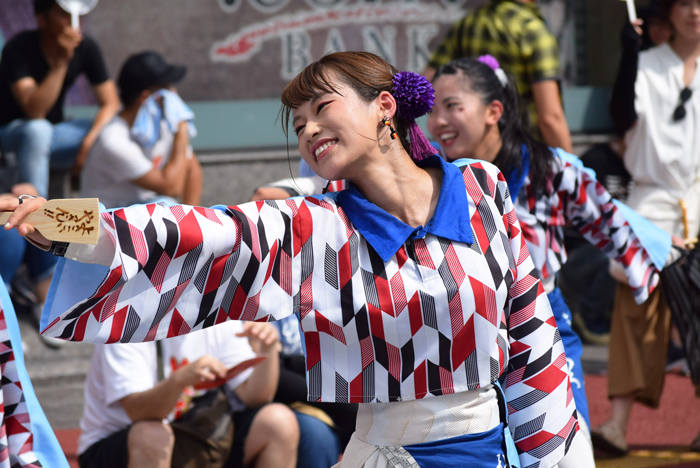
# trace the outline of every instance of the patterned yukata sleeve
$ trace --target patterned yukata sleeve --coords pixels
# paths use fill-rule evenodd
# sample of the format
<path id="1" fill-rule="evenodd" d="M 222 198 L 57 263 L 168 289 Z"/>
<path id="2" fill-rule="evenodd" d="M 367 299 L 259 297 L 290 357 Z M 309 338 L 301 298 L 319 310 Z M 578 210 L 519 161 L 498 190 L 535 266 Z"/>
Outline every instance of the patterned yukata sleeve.
<path id="1" fill-rule="evenodd" d="M 566 217 L 586 239 L 609 257 L 619 261 L 623 266 L 636 302 L 640 304 L 645 301 L 658 284 L 659 280 L 658 272 L 650 255 L 644 247 L 623 214 L 615 205 L 611 196 L 600 182 L 582 168 L 560 159 L 555 159 L 555 172 L 553 183 L 553 189 L 563 204 Z"/>
<path id="2" fill-rule="evenodd" d="M 513 256 L 512 268 L 514 280 L 510 288 L 507 314 L 509 345 L 509 355 L 505 391 L 509 415 L 509 426 L 515 442 L 523 468 L 549 468 L 557 464 L 564 455 L 578 427 L 575 405 L 569 381 L 563 344 L 545 292 L 527 248 L 504 178 L 499 174 L 499 189 L 504 195 L 504 223 L 507 227 Z"/>
<path id="3" fill-rule="evenodd" d="M 115 253 L 107 275 L 93 294 L 53 320 L 43 333 L 65 339 L 101 343 L 149 341 L 184 334 L 229 320 L 267 321 L 280 319 L 292 314 L 294 293 L 299 289 L 299 275 L 294 276 L 294 262 L 300 263 L 302 240 L 310 237 L 313 226 L 309 209 L 303 198 L 280 201 L 254 202 L 227 208 L 207 208 L 160 204 L 140 205 L 102 213 L 102 227 L 113 244 Z M 82 262 L 89 262 L 90 258 L 75 258 Z"/>

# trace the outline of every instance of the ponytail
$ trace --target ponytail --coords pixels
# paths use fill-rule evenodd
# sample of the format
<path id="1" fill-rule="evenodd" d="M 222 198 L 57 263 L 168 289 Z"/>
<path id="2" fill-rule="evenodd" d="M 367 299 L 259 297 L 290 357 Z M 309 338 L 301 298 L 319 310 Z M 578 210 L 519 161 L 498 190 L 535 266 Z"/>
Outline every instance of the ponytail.
<path id="1" fill-rule="evenodd" d="M 465 81 L 468 88 L 479 95 L 486 106 L 494 100 L 502 103 L 504 111 L 498 123 L 502 141 L 502 147 L 493 162 L 505 175 L 515 169 L 522 170 L 522 144 L 526 145 L 530 152 L 530 164 L 529 171 L 530 185 L 538 195 L 548 192 L 554 158 L 549 147 L 535 139 L 524 127 L 520 111 L 519 94 L 512 76 L 504 72 L 493 57 L 487 56 L 480 59 L 460 58 L 438 68 L 432 82 L 435 82 L 441 75 L 461 75 Z"/>

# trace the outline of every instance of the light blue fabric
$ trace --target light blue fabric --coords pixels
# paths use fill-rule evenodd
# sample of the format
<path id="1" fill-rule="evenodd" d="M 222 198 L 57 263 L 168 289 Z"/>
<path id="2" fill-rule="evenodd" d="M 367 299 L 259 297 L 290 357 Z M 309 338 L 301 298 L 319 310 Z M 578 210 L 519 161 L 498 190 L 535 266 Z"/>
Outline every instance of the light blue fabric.
<path id="1" fill-rule="evenodd" d="M 583 349 L 581 340 L 572 328 L 571 319 L 571 312 L 559 288 L 557 288 L 547 295 L 560 335 L 567 359 L 567 365 L 570 381 L 578 416 L 583 418 L 590 428 L 589 409 L 585 387 L 585 379 L 581 361 Z"/>
<path id="2" fill-rule="evenodd" d="M 100 265 L 79 263 L 65 258 L 59 258 L 42 314 L 39 328 L 43 330 L 63 313 L 95 292 L 109 271 L 108 267 Z"/>
<path id="3" fill-rule="evenodd" d="M 92 121 L 84 119 L 66 121 L 55 125 L 44 119 L 17 119 L 4 126 L 0 127 L 0 139 L 5 152 L 14 154 L 19 170 L 19 182 L 27 182 L 33 184 L 41 196 L 48 197 L 49 169 L 67 170 L 72 167 L 79 148 L 92 125 Z"/>
<path id="4" fill-rule="evenodd" d="M 11 345 L 15 356 L 16 366 L 31 422 L 31 429 L 33 440 L 33 451 L 43 467 L 69 468 L 69 465 L 61 447 L 36 397 L 25 366 L 20 331 L 15 312 L 4 282 L 0 280 L 0 298 L 4 311 L 6 323 L 10 336 Z"/>
<path id="5" fill-rule="evenodd" d="M 518 451 L 508 424 L 504 428 L 504 437 L 506 448 L 506 455 L 509 465 L 514 468 L 520 468 L 521 464 L 519 458 Z M 507 403 L 507 402 L 504 390 L 498 380 L 494 384 L 496 391 L 500 393 L 501 400 Z M 507 404 L 505 406 L 506 420 L 508 421 L 509 417 Z"/>
<path id="6" fill-rule="evenodd" d="M 456 165 L 444 161 L 438 155 L 415 162 L 420 167 L 439 167 L 443 174 L 440 194 L 433 216 L 425 227 L 421 226 L 413 228 L 369 201 L 351 183 L 348 189 L 338 193 L 336 197 L 337 202 L 344 210 L 351 222 L 385 262 L 389 261 L 407 240 L 424 238 L 428 233 L 454 241 L 469 244 L 474 243 L 469 216 L 469 204 L 461 172 Z"/>
<path id="7" fill-rule="evenodd" d="M 663 268 L 672 248 L 672 239 L 671 235 L 664 231 L 623 203 L 618 200 L 612 199 L 614 204 L 626 219 L 637 237 L 648 253 L 657 269 L 661 271 Z"/>
<path id="8" fill-rule="evenodd" d="M 63 313 L 86 298 L 92 296 L 105 278 L 110 269 L 106 266 L 81 263 L 64 258 L 59 258 L 41 317 L 40 326 L 42 331 Z M 219 204 L 211 208 L 226 211 L 227 207 Z M 109 211 L 100 203 L 100 212 Z"/>
<path id="9" fill-rule="evenodd" d="M 613 198 L 613 202 L 622 215 L 626 220 L 644 248 L 649 254 L 656 268 L 661 272 L 669 255 L 672 247 L 672 239 L 671 235 L 664 231 L 623 203 Z M 588 175 L 597 180 L 595 172 L 590 169 L 585 167 L 579 158 L 560 149 L 551 149 L 560 159 L 584 170 Z"/>
<path id="10" fill-rule="evenodd" d="M 152 93 L 141 106 L 131 128 L 131 135 L 145 148 L 151 148 L 160 138 L 161 122 L 165 121 L 170 131 L 176 133 L 181 122 L 188 121 L 189 135 L 192 139 L 198 134 L 192 121 L 195 115 L 192 111 L 177 94 L 165 89 Z M 159 101 L 162 100 L 162 107 Z"/>

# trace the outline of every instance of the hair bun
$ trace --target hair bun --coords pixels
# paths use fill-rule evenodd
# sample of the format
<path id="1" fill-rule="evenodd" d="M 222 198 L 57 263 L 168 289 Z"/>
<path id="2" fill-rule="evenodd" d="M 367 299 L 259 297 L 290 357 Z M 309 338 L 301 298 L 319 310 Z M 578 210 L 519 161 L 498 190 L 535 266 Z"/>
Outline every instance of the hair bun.
<path id="1" fill-rule="evenodd" d="M 428 79 L 424 76 L 413 72 L 405 71 L 394 74 L 393 80 L 393 89 L 391 93 L 397 101 L 399 105 L 397 111 L 399 117 L 412 121 L 428 113 L 432 109 L 434 102 L 434 90 L 432 85 Z"/>

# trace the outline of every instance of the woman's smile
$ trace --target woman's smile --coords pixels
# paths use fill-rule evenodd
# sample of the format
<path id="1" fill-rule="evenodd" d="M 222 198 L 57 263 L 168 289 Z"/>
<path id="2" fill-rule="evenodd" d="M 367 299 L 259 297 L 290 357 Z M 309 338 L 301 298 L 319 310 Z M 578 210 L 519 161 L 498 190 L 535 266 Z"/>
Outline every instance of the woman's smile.
<path id="1" fill-rule="evenodd" d="M 324 138 L 318 141 L 312 146 L 311 153 L 315 158 L 318 162 L 328 154 L 331 148 L 335 147 L 339 140 L 335 139 Z"/>

